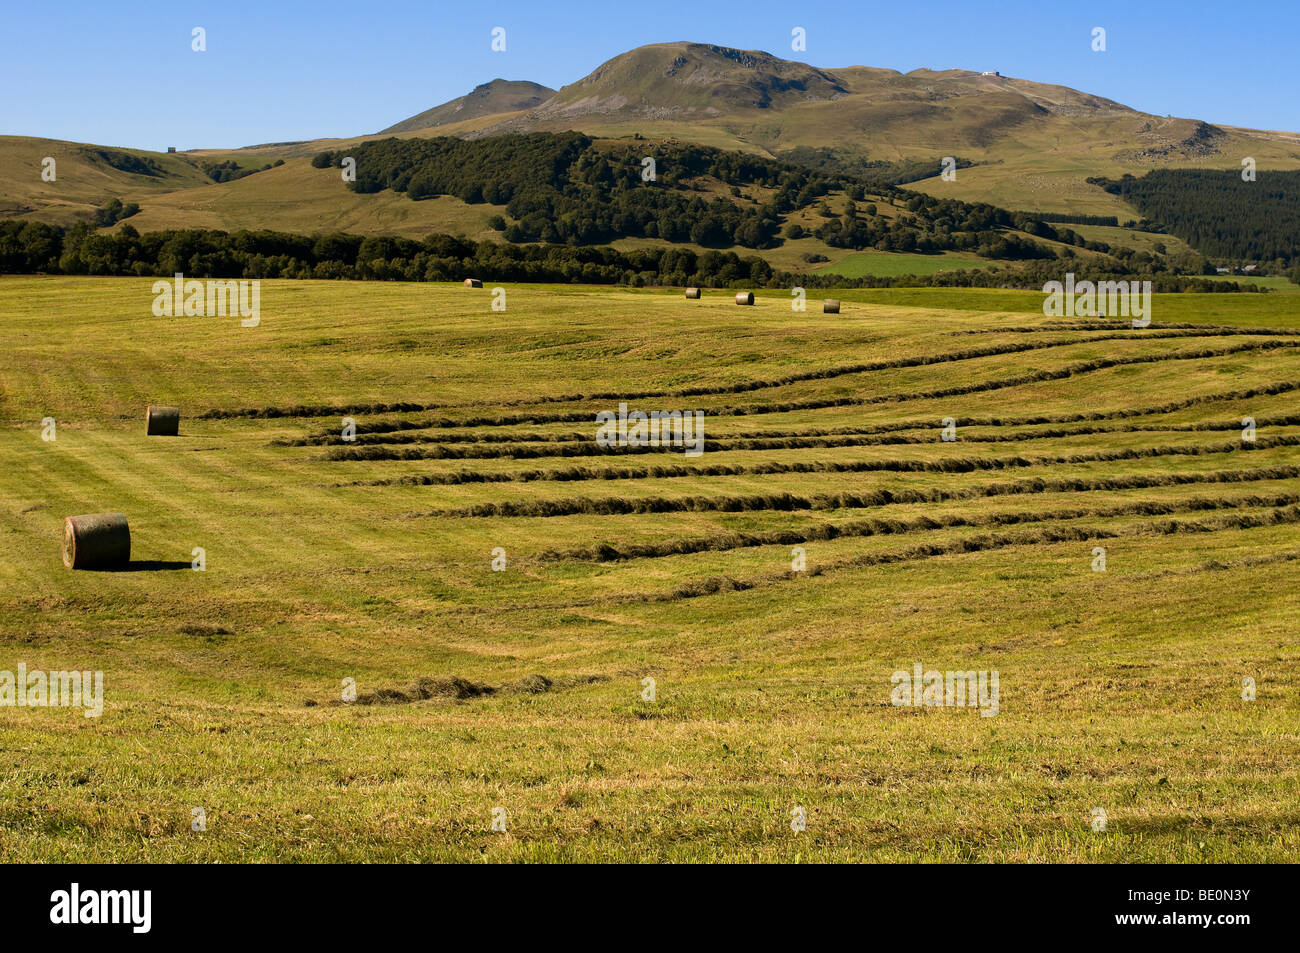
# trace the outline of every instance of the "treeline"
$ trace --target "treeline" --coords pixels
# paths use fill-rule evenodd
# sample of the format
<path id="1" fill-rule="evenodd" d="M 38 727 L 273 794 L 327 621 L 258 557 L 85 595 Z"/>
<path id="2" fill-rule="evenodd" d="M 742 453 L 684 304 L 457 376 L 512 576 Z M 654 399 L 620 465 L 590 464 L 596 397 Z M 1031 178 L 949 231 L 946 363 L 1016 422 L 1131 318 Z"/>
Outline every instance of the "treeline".
<path id="1" fill-rule="evenodd" d="M 422 240 L 393 237 L 365 237 L 340 233 L 312 236 L 265 231 L 171 230 L 140 234 L 128 223 L 115 233 L 100 232 L 86 222 L 67 228 L 34 222 L 0 221 L 0 274 L 51 273 L 116 276 L 170 276 L 178 272 L 194 278 L 297 278 L 424 281 L 458 281 L 473 275 L 486 281 L 754 288 L 806 288 L 911 286 L 1041 288 L 1048 280 L 1060 280 L 1066 267 L 1080 280 L 1123 280 L 1150 276 L 1157 291 L 1223 291 L 1252 289 L 1154 270 L 1149 274 L 1129 269 L 1143 263 L 1159 268 L 1159 262 L 1099 258 L 1098 263 L 1043 261 L 920 276 L 848 278 L 778 271 L 758 255 L 741 256 L 732 251 L 710 250 L 698 253 L 682 246 L 619 250 L 610 247 L 543 244 L 517 245 L 475 241 L 447 235 L 432 235 Z"/>
<path id="2" fill-rule="evenodd" d="M 1012 231 L 1019 231 L 1035 237 L 1103 253 L 1112 251 L 1108 243 L 1089 241 L 1071 229 L 1057 228 L 1032 217 L 1029 213 L 1011 212 L 986 204 L 974 204 L 917 193 L 898 192 L 899 199 L 905 212 L 891 220 L 880 217 L 874 202 L 861 207 L 856 203 L 866 197 L 862 185 L 849 185 L 844 213 L 836 217 L 825 206 L 820 211 L 829 220 L 810 232 L 828 245 L 859 250 L 871 248 L 881 251 L 931 253 L 947 250 L 970 252 L 982 257 L 1005 260 L 1050 259 L 1059 256 L 1049 247 Z M 796 225 L 786 232 L 789 238 L 802 237 L 805 229 Z"/>
<path id="3" fill-rule="evenodd" d="M 1054 223 L 1118 227 L 1119 221 L 1116 216 L 1091 215 L 1064 213 L 1034 212 L 1032 213 L 1016 213 L 1047 223 Z"/>
<path id="4" fill-rule="evenodd" d="M 692 242 L 710 248 L 768 248 L 777 243 L 781 202 L 745 207 L 721 196 L 708 199 L 687 187 L 688 179 L 710 174 L 734 186 L 779 187 L 792 203 L 799 194 L 810 200 L 827 192 L 832 184 L 805 170 L 795 170 L 770 160 L 682 144 L 660 144 L 639 150 L 633 145 L 602 149 L 582 133 L 533 133 L 468 141 L 455 138 L 389 139 L 358 144 L 345 150 L 319 154 L 312 160 L 315 167 L 337 166 L 346 155 L 356 160 L 356 179 L 348 187 L 365 194 L 390 189 L 416 200 L 450 194 L 467 203 L 503 205 L 513 222 L 503 230 L 507 241 L 591 245 L 628 237 L 660 238 L 672 242 Z M 653 149 L 654 179 L 643 178 L 645 149 Z"/>
<path id="5" fill-rule="evenodd" d="M 227 160 L 220 162 L 202 162 L 201 167 L 203 172 L 215 182 L 222 183 L 239 179 L 257 172 L 265 171 L 284 164 L 284 159 L 277 159 L 272 163 L 268 163 L 258 168 L 245 168 L 233 160 Z"/>
<path id="6" fill-rule="evenodd" d="M 1112 248 L 1104 242 L 1089 241 L 1071 229 L 1055 228 L 1025 212 L 1012 212 L 982 203 L 974 204 L 891 188 L 887 196 L 891 204 L 896 202 L 907 212 L 891 220 L 878 216 L 878 208 L 874 201 L 860 207 L 858 203 L 870 197 L 863 185 L 856 183 L 846 186 L 847 201 L 844 212 L 835 217 L 824 201 L 817 209 L 827 221 L 809 231 L 796 223 L 787 228 L 786 236 L 794 240 L 810 234 L 832 246 L 860 250 L 871 248 L 881 251 L 927 253 L 949 250 L 970 252 L 982 257 L 1008 260 L 1048 259 L 1059 257 L 1050 247 L 1010 232 L 1014 229 L 1032 236 L 1107 254 Z"/>
<path id="7" fill-rule="evenodd" d="M 1087 181 L 1125 199 L 1160 229 L 1177 236 L 1204 255 L 1218 259 L 1264 262 L 1279 261 L 1286 266 L 1300 265 L 1300 171 L 1258 171 L 1256 181 L 1243 181 L 1240 170 L 1158 169 L 1139 178 L 1126 174 L 1121 179 L 1091 178 Z"/>
<path id="8" fill-rule="evenodd" d="M 685 247 L 619 251 L 607 246 L 517 245 L 475 241 L 447 235 L 432 235 L 422 240 L 393 237 L 365 237 L 340 233 L 312 236 L 266 231 L 168 230 L 140 234 L 128 224 L 115 233 L 100 232 L 85 222 L 66 228 L 36 222 L 0 221 L 0 273 L 52 273 L 94 275 L 169 276 L 178 272 L 194 278 L 305 278 L 424 281 L 458 281 L 470 275 L 496 281 L 614 284 L 680 284 L 765 286 L 775 273 L 763 258 L 716 250 L 697 253 Z"/>
<path id="9" fill-rule="evenodd" d="M 126 218 L 133 216 L 139 212 L 140 206 L 133 202 L 124 204 L 121 200 L 115 197 L 111 199 L 102 207 L 95 210 L 94 222 L 97 227 L 109 227 Z"/>
<path id="10" fill-rule="evenodd" d="M 499 216 L 493 222 L 507 241 L 591 245 L 636 236 L 717 248 L 770 249 L 783 243 L 779 233 L 783 215 L 809 207 L 832 191 L 848 188 L 858 200 L 865 196 L 865 184 L 782 161 L 684 143 L 598 144 L 583 134 L 570 132 L 502 136 L 470 141 L 453 138 L 380 140 L 317 155 L 312 164 L 320 168 L 337 165 L 348 156 L 356 162 L 356 178 L 348 187 L 363 193 L 391 189 L 417 199 L 450 194 L 468 203 L 504 205 L 512 223 Z M 1020 224 L 1001 208 L 914 195 L 886 185 L 874 187 L 882 201 L 906 201 L 910 215 L 898 218 L 848 215 L 820 226 L 813 234 L 836 247 L 898 251 L 968 251 L 994 259 L 1053 258 L 1051 249 L 1020 236 L 995 235 L 996 230 L 1022 227 L 1046 238 L 1081 244 L 1026 216 Z M 703 193 L 694 183 L 707 176 L 730 187 L 730 198 Z M 650 179 L 647 152 L 654 163 Z"/>
<path id="11" fill-rule="evenodd" d="M 162 176 L 165 171 L 160 163 L 150 157 L 140 156 L 118 150 L 89 147 L 82 147 L 81 152 L 92 163 L 105 165 L 116 170 L 133 174 L 154 177 Z"/>

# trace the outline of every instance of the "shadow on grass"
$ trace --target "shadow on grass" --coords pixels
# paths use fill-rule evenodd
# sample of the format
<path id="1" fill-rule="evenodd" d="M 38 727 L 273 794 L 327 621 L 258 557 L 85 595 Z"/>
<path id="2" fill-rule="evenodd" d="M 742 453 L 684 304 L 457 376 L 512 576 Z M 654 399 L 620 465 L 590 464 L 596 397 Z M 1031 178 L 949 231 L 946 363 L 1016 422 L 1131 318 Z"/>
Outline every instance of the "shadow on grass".
<path id="1" fill-rule="evenodd" d="M 91 568 L 86 571 L 110 573 L 160 571 L 192 569 L 192 561 L 160 560 L 132 560 L 128 564 L 121 566 Z"/>

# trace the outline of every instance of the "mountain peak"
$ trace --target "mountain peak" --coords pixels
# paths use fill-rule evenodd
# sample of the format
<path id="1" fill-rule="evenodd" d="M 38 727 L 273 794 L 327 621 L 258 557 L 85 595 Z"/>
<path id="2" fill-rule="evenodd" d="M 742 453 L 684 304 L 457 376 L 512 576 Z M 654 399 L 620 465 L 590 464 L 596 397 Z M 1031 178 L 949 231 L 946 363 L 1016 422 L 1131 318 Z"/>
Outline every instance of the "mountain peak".
<path id="1" fill-rule="evenodd" d="M 583 79 L 565 86 L 538 111 L 543 118 L 601 113 L 621 113 L 657 118 L 710 117 L 737 110 L 780 108 L 802 102 L 832 100 L 848 92 L 832 73 L 802 63 L 782 59 L 764 51 L 744 50 L 710 44 L 683 41 L 642 46 L 608 60 Z"/>
<path id="2" fill-rule="evenodd" d="M 473 88 L 470 93 L 425 111 L 384 129 L 380 133 L 405 132 L 434 127 L 484 116 L 530 109 L 549 99 L 556 91 L 543 85 L 527 81 L 513 81 L 497 78 Z"/>

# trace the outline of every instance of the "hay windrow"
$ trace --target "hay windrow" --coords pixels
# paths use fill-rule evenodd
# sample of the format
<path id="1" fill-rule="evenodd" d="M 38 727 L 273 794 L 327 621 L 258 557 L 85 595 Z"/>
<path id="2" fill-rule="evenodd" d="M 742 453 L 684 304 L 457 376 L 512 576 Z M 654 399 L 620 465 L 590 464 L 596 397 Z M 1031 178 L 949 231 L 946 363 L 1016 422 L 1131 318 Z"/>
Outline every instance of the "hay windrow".
<path id="1" fill-rule="evenodd" d="M 1118 339 L 1131 339 L 1127 333 L 1115 335 L 1047 342 L 1011 343 L 934 355 L 908 357 L 812 370 L 768 380 L 753 380 L 730 384 L 670 389 L 628 390 L 536 397 L 504 402 L 495 406 L 522 406 L 602 400 L 631 400 L 736 394 L 883 370 L 920 367 Z M 473 405 L 453 405 L 433 403 L 373 403 L 352 405 L 315 405 L 209 410 L 198 416 L 205 419 L 311 417 L 425 412 Z M 1296 341 L 1261 341 L 1232 347 L 1191 352 L 1104 359 L 1075 365 L 1065 376 L 1124 364 L 1223 356 L 1248 350 L 1300 346 Z M 549 415 L 542 414 L 504 415 L 497 419 L 519 423 L 546 423 L 589 418 L 591 414 L 585 412 L 575 417 L 571 414 Z M 1224 335 L 1181 331 L 1146 333 L 1145 338 L 1203 337 Z M 450 420 L 441 426 L 475 426 L 490 418 L 479 417 L 460 422 Z M 726 414 L 724 407 L 709 411 L 714 414 Z M 1043 376 L 1034 380 L 1058 379 Z M 1255 333 L 1242 329 L 1241 334 Z M 1281 335 L 1260 334 L 1264 337 Z"/>
<path id="2" fill-rule="evenodd" d="M 641 455 L 646 454 L 679 454 L 681 449 L 670 447 L 601 447 L 589 437 L 572 440 L 567 438 L 545 441 L 539 446 L 529 446 L 526 441 L 514 442 L 504 439 L 468 442 L 468 446 L 442 444 L 442 435 L 396 435 L 374 435 L 326 452 L 324 458 L 329 460 L 390 459 L 389 452 L 379 448 L 398 446 L 415 446 L 424 448 L 411 451 L 391 451 L 402 459 L 411 459 L 407 454 L 415 453 L 417 459 L 519 459 Z M 788 435 L 773 437 L 739 434 L 711 437 L 703 443 L 703 451 L 708 452 L 935 444 L 939 428 L 935 421 L 921 428 L 930 432 L 917 435 L 887 433 L 860 435 Z M 968 444 L 1010 443 L 1104 434 L 1233 431 L 1242 429 L 1241 420 L 1235 419 L 1187 424 L 1143 425 L 1125 427 L 1088 425 L 1002 434 L 965 434 L 961 442 Z M 1280 427 L 1300 425 L 1300 414 L 1282 417 L 1257 417 L 1257 427 Z"/>
<path id="3" fill-rule="evenodd" d="M 1255 469 L 1048 480 L 1044 478 L 955 489 L 897 490 L 880 489 L 864 493 L 847 493 L 804 496 L 786 492 L 765 494 L 633 498 L 611 497 L 580 497 L 555 500 L 504 501 L 409 514 L 407 518 L 554 517 L 576 515 L 622 515 L 643 513 L 791 511 L 848 509 L 1034 493 L 1067 493 L 1288 479 L 1300 476 L 1300 465 L 1281 465 Z"/>
<path id="4" fill-rule="evenodd" d="M 1201 522 L 1168 520 L 1152 524 L 1137 524 L 1112 531 L 1093 527 L 1052 527 L 969 538 L 942 545 L 922 545 L 895 552 L 865 554 L 810 568 L 806 575 L 813 578 L 830 573 L 946 556 L 988 551 L 1019 546 L 1044 545 L 1062 542 L 1081 542 L 1153 535 L 1200 534 L 1300 523 L 1300 506 L 1290 506 L 1260 515 L 1235 514 L 1215 520 Z M 666 593 L 635 594 L 612 601 L 623 602 L 670 602 L 728 591 L 741 591 L 793 581 L 806 574 L 787 571 L 743 580 L 727 579 L 731 589 L 716 588 L 717 576 L 688 583 Z"/>
<path id="5" fill-rule="evenodd" d="M 1107 411 L 1082 412 L 1062 415 L 1032 415 L 1015 417 L 995 416 L 954 418 L 959 427 L 1012 427 L 1068 424 L 1089 421 L 1120 420 L 1171 413 L 1205 404 L 1284 394 L 1300 389 L 1300 381 L 1281 381 L 1257 387 L 1210 393 L 1161 404 Z M 934 426 L 934 419 L 915 419 L 853 428 L 808 428 L 797 431 L 783 430 L 758 430 L 751 432 L 752 436 L 764 438 L 780 438 L 784 437 L 868 434 L 915 430 Z M 358 426 L 357 434 L 429 429 L 440 425 L 427 420 L 423 421 L 387 421 Z M 295 445 L 308 445 L 336 435 L 334 431 L 286 442 Z M 510 442 L 512 435 L 474 435 L 464 435 L 463 442 L 474 442 L 496 436 L 503 442 Z M 1286 417 L 1268 421 L 1266 425 L 1283 425 L 1294 418 Z M 1180 429 L 1178 425 L 1164 426 L 1152 425 L 1152 429 Z M 454 443 L 458 435 L 448 434 L 443 438 Z M 374 485 L 383 485 L 388 481 L 379 481 Z M 588 439 L 584 434 L 574 434 Z"/>
<path id="6" fill-rule="evenodd" d="M 447 676 L 424 676 L 417 679 L 404 689 L 390 687 L 364 693 L 358 693 L 354 704 L 367 705 L 399 704 L 438 698 L 461 700 L 493 694 L 496 690 L 490 686 L 473 682 L 455 675 Z M 341 700 L 334 704 L 344 704 Z"/>
<path id="7" fill-rule="evenodd" d="M 1004 333 L 1026 334 L 1031 333 L 1047 333 L 1067 331 L 1128 331 L 1122 337 L 1140 338 L 1165 330 L 1189 330 L 1198 332 L 1203 336 L 1264 335 L 1300 335 L 1300 329 L 1219 325 L 1184 322 L 1153 322 L 1147 329 L 1133 328 L 1117 321 L 1062 320 L 1058 321 L 1047 321 L 1040 325 L 1002 326 L 964 330 L 952 332 L 957 335 L 982 335 Z M 1105 338 L 1094 337 L 1080 340 L 1101 340 Z"/>
<path id="8" fill-rule="evenodd" d="M 338 706 L 353 704 L 366 706 L 407 704 L 434 699 L 446 699 L 461 701 L 501 694 L 541 694 L 605 681 L 608 677 L 600 675 L 571 675 L 552 678 L 539 674 L 531 674 L 520 679 L 497 686 L 474 682 L 456 675 L 421 676 L 404 688 L 386 687 L 357 695 L 355 702 L 348 703 L 338 699 L 331 700 L 328 704 Z M 309 707 L 319 703 L 309 699 L 306 703 Z"/>
<path id="9" fill-rule="evenodd" d="M 1195 456 L 1259 451 L 1274 448 L 1300 445 L 1300 435 L 1258 439 L 1254 444 L 1235 442 L 1213 445 L 1175 445 L 1056 455 L 999 457 L 973 457 L 920 460 L 902 458 L 868 461 L 823 461 L 803 463 L 719 464 L 676 465 L 640 469 L 610 468 L 604 470 L 534 471 L 538 479 L 569 481 L 644 479 L 701 476 L 764 475 L 787 473 L 855 473 L 878 472 L 959 473 L 1130 460 L 1170 456 Z M 394 479 L 413 485 L 452 485 L 462 482 L 529 482 L 528 474 L 493 474 L 495 478 L 464 472 Z M 448 511 L 445 515 L 467 515 L 460 511 Z M 503 515 L 530 515 L 511 512 Z"/>
<path id="10" fill-rule="evenodd" d="M 1051 512 L 1025 511 L 983 514 L 969 516 L 952 514 L 903 520 L 874 519 L 849 521 L 793 530 L 718 534 L 706 537 L 680 538 L 656 543 L 619 545 L 607 542 L 592 546 L 540 552 L 538 559 L 543 562 L 580 561 L 605 563 L 723 551 L 772 545 L 791 546 L 829 540 L 905 534 L 951 528 L 1005 526 L 1021 523 L 1069 521 L 1088 518 L 1112 518 L 1132 515 L 1157 516 L 1230 509 L 1283 507 L 1300 503 L 1300 494 L 1255 495 L 1236 499 L 1198 498 L 1175 502 L 1144 500 L 1108 506 L 1058 508 Z"/>

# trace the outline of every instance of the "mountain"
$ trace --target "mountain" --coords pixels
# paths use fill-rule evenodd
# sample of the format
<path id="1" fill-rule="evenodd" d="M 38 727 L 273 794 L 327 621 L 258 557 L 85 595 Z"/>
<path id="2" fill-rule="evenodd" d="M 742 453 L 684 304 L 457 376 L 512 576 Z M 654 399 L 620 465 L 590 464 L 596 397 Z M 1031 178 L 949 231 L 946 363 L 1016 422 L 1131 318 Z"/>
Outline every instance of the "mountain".
<path id="1" fill-rule="evenodd" d="M 933 162 L 934 176 L 913 186 L 926 192 L 1019 209 L 1134 217 L 1132 208 L 1085 181 L 1090 176 L 1117 177 L 1167 167 L 1232 168 L 1247 154 L 1272 168 L 1300 169 L 1300 135 L 1212 125 L 1197 119 L 1157 116 L 1072 88 L 983 72 L 921 69 L 906 73 L 870 67 L 819 68 L 758 52 L 698 43 L 678 42 L 644 46 L 613 58 L 533 108 L 473 117 L 441 127 L 437 133 L 474 137 L 514 132 L 575 130 L 602 137 L 676 138 L 778 158 L 813 148 L 841 161 L 894 162 L 913 159 Z M 953 182 L 939 178 L 939 160 L 946 155 L 970 161 Z"/>
<path id="2" fill-rule="evenodd" d="M 1261 173 L 1300 168 L 1300 136 L 1144 113 L 1112 100 L 1059 85 L 961 69 L 899 71 L 863 66 L 822 68 L 756 51 L 703 43 L 677 42 L 643 46 L 618 55 L 556 92 L 540 84 L 494 79 L 461 97 L 390 126 L 380 133 L 342 139 L 273 143 L 233 150 L 199 150 L 170 154 L 0 135 L 0 217 L 68 223 L 95 218 L 95 210 L 114 198 L 142 209 L 130 222 L 141 231 L 188 226 L 395 233 L 418 236 L 449 227 L 486 238 L 493 213 L 450 196 L 413 203 L 390 192 L 362 196 L 343 188 L 339 177 L 310 167 L 310 157 L 382 138 L 489 137 L 513 133 L 578 131 L 599 140 L 644 138 L 646 146 L 674 140 L 791 161 L 831 174 L 872 175 L 886 168 L 905 169 L 908 189 L 1020 211 L 1117 217 L 1120 222 L 1143 218 L 1122 189 L 1107 191 L 1087 179 L 1118 180 L 1163 168 L 1239 169 L 1243 156 L 1254 158 Z M 43 158 L 58 159 L 58 183 L 41 180 Z M 940 161 L 949 155 L 959 161 L 955 181 L 940 177 Z M 231 180 L 231 163 L 249 175 Z"/>
<path id="3" fill-rule="evenodd" d="M 511 81 L 498 78 L 477 87 L 469 93 L 383 129 L 380 134 L 389 134 L 426 129 L 484 116 L 530 109 L 539 105 L 554 95 L 555 90 L 540 84 L 524 81 Z"/>
<path id="4" fill-rule="evenodd" d="M 596 116 L 634 121 L 649 120 L 713 119 L 748 110 L 779 110 L 803 103 L 835 101 L 849 92 L 833 74 L 804 64 L 783 60 L 767 53 L 692 43 L 646 45 L 611 59 L 586 77 L 563 88 L 536 111 L 536 120 L 553 122 Z"/>

